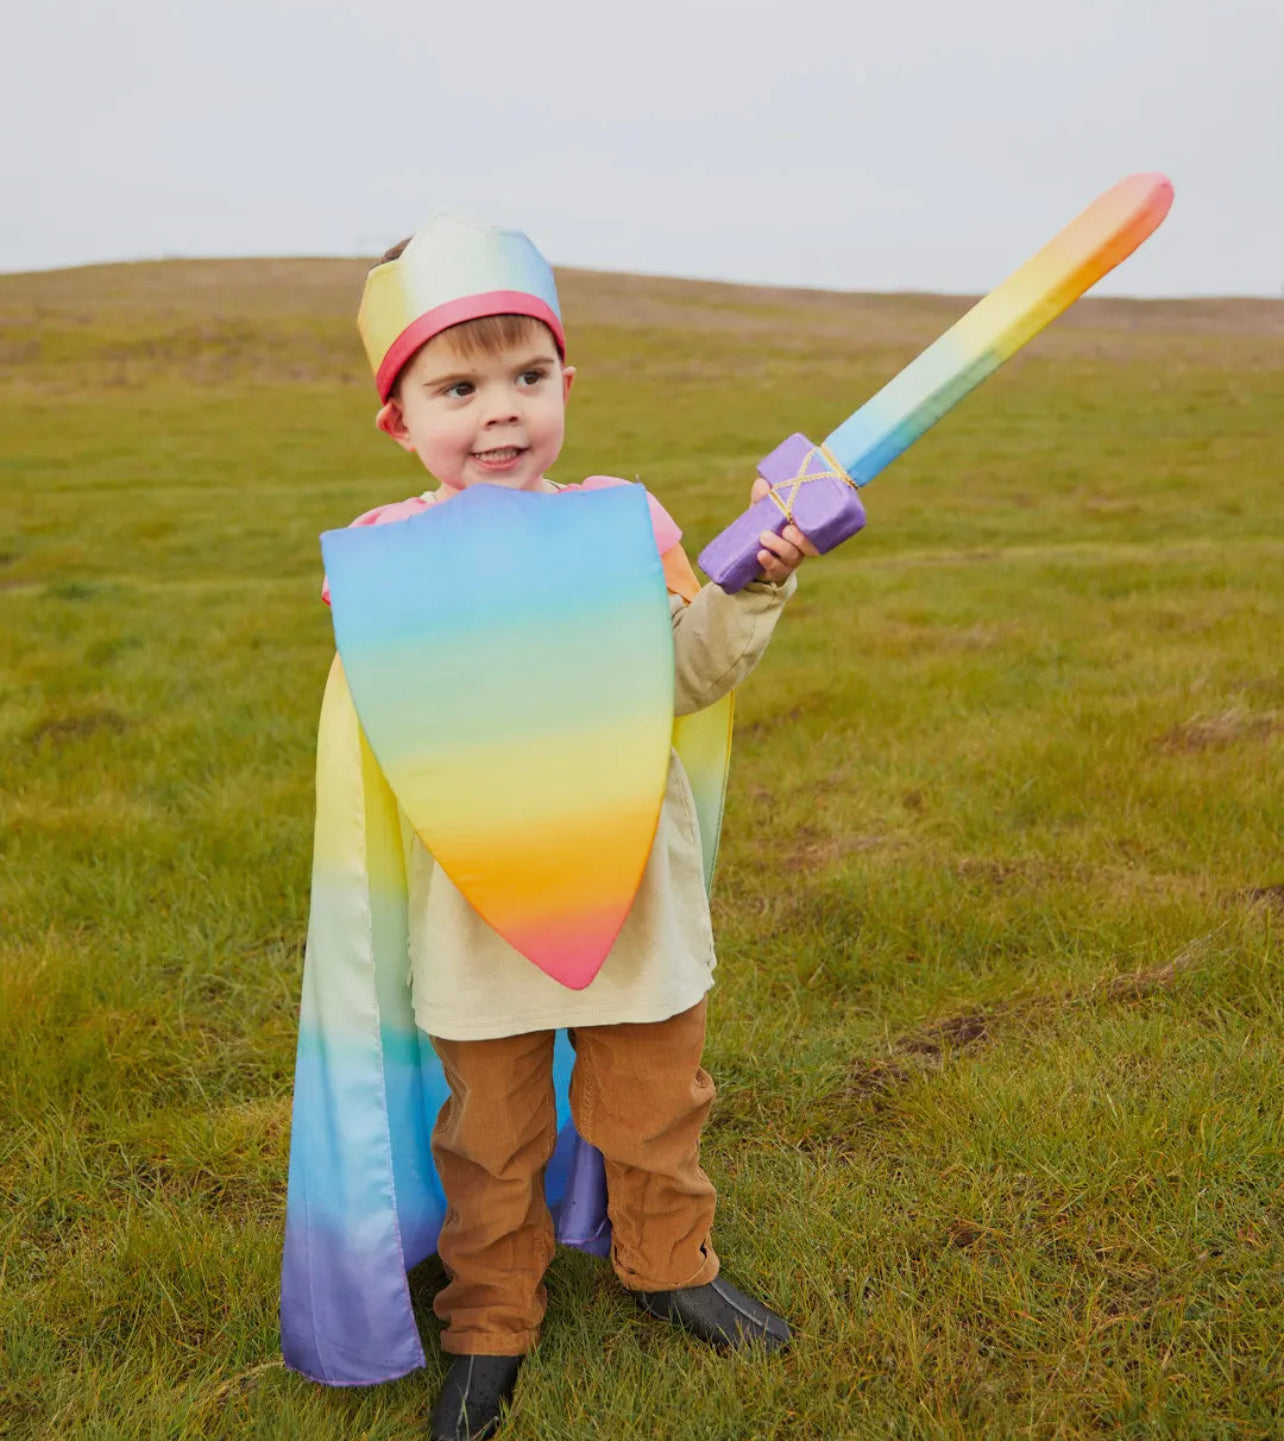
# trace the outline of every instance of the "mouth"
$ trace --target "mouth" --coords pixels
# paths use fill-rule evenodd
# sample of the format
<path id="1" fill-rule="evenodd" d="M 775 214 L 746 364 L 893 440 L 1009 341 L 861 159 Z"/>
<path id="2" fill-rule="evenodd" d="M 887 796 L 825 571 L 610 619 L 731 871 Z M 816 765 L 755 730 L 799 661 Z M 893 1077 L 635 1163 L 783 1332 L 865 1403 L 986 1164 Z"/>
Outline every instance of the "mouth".
<path id="1" fill-rule="evenodd" d="M 485 469 L 500 471 L 508 469 L 515 465 L 526 452 L 526 447 L 507 446 L 472 452 L 470 457 Z"/>

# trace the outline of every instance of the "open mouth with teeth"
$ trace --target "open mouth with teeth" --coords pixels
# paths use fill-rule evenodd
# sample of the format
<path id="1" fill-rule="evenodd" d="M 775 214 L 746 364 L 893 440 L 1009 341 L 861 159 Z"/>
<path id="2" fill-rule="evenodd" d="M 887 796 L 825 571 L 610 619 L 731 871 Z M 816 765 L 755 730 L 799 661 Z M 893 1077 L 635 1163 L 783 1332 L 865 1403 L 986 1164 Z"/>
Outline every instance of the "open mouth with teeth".
<path id="1" fill-rule="evenodd" d="M 505 468 L 516 462 L 525 452 L 525 448 L 509 446 L 480 451 L 472 452 L 472 458 L 483 466 L 493 468 Z"/>

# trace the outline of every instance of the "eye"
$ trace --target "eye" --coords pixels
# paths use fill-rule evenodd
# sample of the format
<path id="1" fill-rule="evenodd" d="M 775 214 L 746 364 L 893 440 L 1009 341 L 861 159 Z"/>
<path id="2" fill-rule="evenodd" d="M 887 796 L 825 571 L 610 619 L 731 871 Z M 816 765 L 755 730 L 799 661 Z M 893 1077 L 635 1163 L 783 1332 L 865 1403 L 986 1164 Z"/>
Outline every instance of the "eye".
<path id="1" fill-rule="evenodd" d="M 475 387 L 471 381 L 460 381 L 446 388 L 443 395 L 451 398 L 462 399 L 466 398 L 472 394 Z"/>
<path id="2" fill-rule="evenodd" d="M 540 367 L 532 367 L 520 373 L 517 384 L 528 387 L 532 387 L 547 378 L 548 372 L 546 368 Z"/>

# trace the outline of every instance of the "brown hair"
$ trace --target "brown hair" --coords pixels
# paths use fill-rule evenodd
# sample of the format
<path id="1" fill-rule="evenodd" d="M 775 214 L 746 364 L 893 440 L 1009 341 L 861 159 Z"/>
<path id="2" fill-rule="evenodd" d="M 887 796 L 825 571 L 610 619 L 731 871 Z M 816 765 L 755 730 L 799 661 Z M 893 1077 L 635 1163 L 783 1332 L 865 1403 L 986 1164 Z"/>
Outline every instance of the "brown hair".
<path id="1" fill-rule="evenodd" d="M 374 264 L 371 269 L 399 258 L 409 244 L 413 237 L 407 236 L 385 251 L 383 255 Z"/>

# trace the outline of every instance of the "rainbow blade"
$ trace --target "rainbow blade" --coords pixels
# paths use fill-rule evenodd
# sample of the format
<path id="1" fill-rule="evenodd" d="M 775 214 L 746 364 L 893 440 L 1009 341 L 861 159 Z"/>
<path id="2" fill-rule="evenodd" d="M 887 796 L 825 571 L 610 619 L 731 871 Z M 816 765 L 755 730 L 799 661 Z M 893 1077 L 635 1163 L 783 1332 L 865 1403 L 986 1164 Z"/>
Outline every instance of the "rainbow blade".
<path id="1" fill-rule="evenodd" d="M 857 485 L 866 484 L 934 424 L 942 415 L 1147 239 L 1164 219 L 1173 201 L 1172 185 L 1162 174 L 1140 174 L 1128 177 L 1103 194 L 1022 267 L 976 305 L 829 436 L 823 445 Z"/>
<path id="2" fill-rule="evenodd" d="M 1135 250 L 1161 223 L 1172 203 L 1172 185 L 1160 174 L 1130 176 L 1105 193 L 1012 276 L 980 302 L 818 446 L 801 434 L 791 435 L 758 463 L 758 473 L 772 489 L 706 546 L 698 559 L 704 571 L 727 592 L 738 591 L 758 573 L 759 537 L 765 529 L 779 534 L 792 521 L 822 554 L 859 532 L 866 520 L 858 492 L 963 397 L 1097 281 Z"/>
<path id="3" fill-rule="evenodd" d="M 338 646 L 358 715 L 375 756 L 407 817 L 438 863 L 488 924 L 549 975 L 577 990 L 593 980 L 630 908 L 653 842 L 667 777 L 673 721 L 672 622 L 645 493 L 633 484 L 592 492 L 537 495 L 481 485 L 402 523 L 329 532 L 322 537 Z"/>

